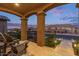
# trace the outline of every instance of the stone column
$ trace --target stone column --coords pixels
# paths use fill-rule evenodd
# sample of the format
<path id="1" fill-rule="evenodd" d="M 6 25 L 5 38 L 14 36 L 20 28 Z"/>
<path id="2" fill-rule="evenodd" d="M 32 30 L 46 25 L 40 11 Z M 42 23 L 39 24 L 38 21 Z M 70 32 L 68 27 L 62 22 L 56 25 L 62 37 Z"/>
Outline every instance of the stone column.
<path id="1" fill-rule="evenodd" d="M 76 6 L 77 9 L 78 7 L 78 17 L 77 15 L 78 19 L 78 24 L 79 22 L 79 3 L 77 3 Z M 79 29 L 76 30 L 79 31 Z"/>
<path id="2" fill-rule="evenodd" d="M 38 12 L 37 15 L 37 44 L 40 46 L 44 46 L 45 44 L 45 13 L 43 12 Z"/>
<path id="3" fill-rule="evenodd" d="M 22 17 L 21 22 L 21 40 L 27 40 L 27 19 L 24 17 Z"/>

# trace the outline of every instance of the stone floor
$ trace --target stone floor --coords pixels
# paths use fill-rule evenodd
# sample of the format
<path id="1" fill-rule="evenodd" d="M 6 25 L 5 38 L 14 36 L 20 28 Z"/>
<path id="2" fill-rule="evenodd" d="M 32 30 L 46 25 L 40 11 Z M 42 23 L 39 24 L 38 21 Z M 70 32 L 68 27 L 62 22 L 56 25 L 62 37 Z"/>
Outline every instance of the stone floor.
<path id="1" fill-rule="evenodd" d="M 25 55 L 30 56 L 74 56 L 74 54 L 72 46 L 72 42 L 69 40 L 62 40 L 61 44 L 56 47 L 55 49 L 45 46 L 42 47 L 38 46 L 37 45 L 37 44 L 33 42 L 29 42 L 27 50 L 27 54 L 22 55 L 25 56 Z"/>
<path id="2" fill-rule="evenodd" d="M 74 56 L 73 47 L 72 49 L 72 44 L 71 40 L 63 40 L 59 46 L 57 46 L 54 52 L 55 54 L 65 56 Z"/>

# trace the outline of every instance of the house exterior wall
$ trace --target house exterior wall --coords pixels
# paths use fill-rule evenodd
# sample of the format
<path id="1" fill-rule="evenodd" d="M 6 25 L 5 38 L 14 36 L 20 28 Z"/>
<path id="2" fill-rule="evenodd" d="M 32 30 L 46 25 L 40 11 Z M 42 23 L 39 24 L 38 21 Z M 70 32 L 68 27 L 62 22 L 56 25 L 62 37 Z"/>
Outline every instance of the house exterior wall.
<path id="1" fill-rule="evenodd" d="M 1 33 L 7 32 L 7 21 L 0 21 L 0 32 L 3 32 Z"/>
<path id="2" fill-rule="evenodd" d="M 53 32 L 60 33 L 65 33 L 65 32 L 73 34 L 78 34 L 79 33 L 79 29 L 76 29 L 76 27 L 69 25 L 51 25 L 46 27 L 46 31 L 51 31 L 53 34 Z"/>

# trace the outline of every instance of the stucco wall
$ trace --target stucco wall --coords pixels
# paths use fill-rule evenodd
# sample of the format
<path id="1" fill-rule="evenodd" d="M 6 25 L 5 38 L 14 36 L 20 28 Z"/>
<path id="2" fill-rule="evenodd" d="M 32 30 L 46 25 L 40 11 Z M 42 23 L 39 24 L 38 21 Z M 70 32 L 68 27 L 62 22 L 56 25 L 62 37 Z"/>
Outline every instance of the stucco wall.
<path id="1" fill-rule="evenodd" d="M 3 32 L 1 33 L 7 32 L 7 21 L 0 21 L 0 32 Z"/>

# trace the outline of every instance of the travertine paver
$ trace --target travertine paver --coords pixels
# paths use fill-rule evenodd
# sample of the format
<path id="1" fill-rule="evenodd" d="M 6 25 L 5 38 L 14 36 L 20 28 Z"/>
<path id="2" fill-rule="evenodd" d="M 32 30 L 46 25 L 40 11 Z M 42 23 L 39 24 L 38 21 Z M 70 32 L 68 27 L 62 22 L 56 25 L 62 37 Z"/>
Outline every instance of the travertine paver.
<path id="1" fill-rule="evenodd" d="M 55 54 L 65 56 L 74 56 L 74 52 L 72 47 L 72 43 L 71 40 L 62 40 L 61 44 L 57 47 L 56 48 L 54 52 Z"/>
<path id="2" fill-rule="evenodd" d="M 37 43 L 31 42 L 28 44 L 27 53 L 28 55 L 37 56 L 49 56 L 54 54 L 52 53 L 54 50 L 55 49 L 45 46 L 41 47 L 36 44 Z"/>
<path id="3" fill-rule="evenodd" d="M 56 47 L 55 49 L 45 46 L 41 47 L 37 45 L 37 44 L 33 42 L 29 42 L 27 50 L 27 54 L 25 55 L 38 56 L 74 56 L 74 54 L 72 46 L 72 42 L 69 40 L 62 40 L 61 44 Z"/>

